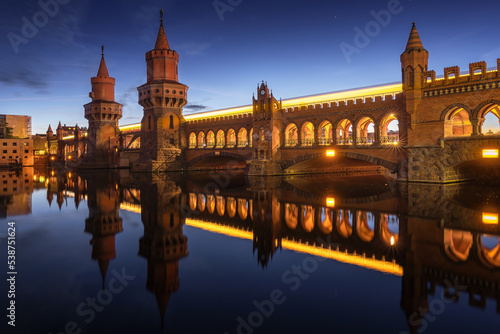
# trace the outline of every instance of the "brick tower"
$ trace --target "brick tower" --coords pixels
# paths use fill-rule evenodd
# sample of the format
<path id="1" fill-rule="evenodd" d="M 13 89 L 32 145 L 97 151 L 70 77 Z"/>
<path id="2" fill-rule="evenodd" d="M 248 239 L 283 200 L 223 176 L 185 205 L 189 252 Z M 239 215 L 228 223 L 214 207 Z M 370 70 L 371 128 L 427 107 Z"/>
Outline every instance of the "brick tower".
<path id="1" fill-rule="evenodd" d="M 184 119 L 182 115 L 182 108 L 187 102 L 187 86 L 178 82 L 178 68 L 179 56 L 175 51 L 170 49 L 163 25 L 163 11 L 160 11 L 160 27 L 154 49 L 146 53 L 147 71 L 147 82 L 138 88 L 139 98 L 139 103 L 144 109 L 144 113 L 141 126 L 141 140 L 140 157 L 133 165 L 133 170 L 147 172 L 177 169 L 181 168 L 181 150 L 186 147 L 185 137 L 183 133 L 183 127 Z"/>
<path id="2" fill-rule="evenodd" d="M 102 56 L 97 76 L 91 78 L 92 92 L 88 93 L 93 101 L 83 106 L 85 109 L 85 117 L 89 122 L 88 133 L 87 154 L 88 158 L 86 164 L 97 167 L 113 167 L 111 160 L 111 152 L 114 152 L 117 145 L 117 138 L 119 134 L 119 120 L 122 116 L 122 105 L 115 101 L 115 79 L 109 76 L 104 57 L 104 47 L 102 47 Z"/>
<path id="3" fill-rule="evenodd" d="M 281 102 L 277 101 L 269 90 L 267 84 L 263 81 L 257 88 L 257 98 L 253 97 L 253 149 L 254 147 L 253 158 L 250 168 L 249 175 L 275 175 L 282 174 L 282 170 L 280 166 L 281 160 L 280 148 L 283 124 L 282 119 L 282 109 Z"/>
<path id="4" fill-rule="evenodd" d="M 422 43 L 415 25 L 415 23 L 413 23 L 407 45 L 405 50 L 400 57 L 402 69 L 402 75 L 403 91 L 406 103 L 406 110 L 410 116 L 410 128 L 412 128 L 412 124 L 416 121 L 416 117 L 415 113 L 422 97 L 422 88 L 425 78 L 425 73 L 428 69 L 428 62 L 429 52 L 425 50 Z"/>

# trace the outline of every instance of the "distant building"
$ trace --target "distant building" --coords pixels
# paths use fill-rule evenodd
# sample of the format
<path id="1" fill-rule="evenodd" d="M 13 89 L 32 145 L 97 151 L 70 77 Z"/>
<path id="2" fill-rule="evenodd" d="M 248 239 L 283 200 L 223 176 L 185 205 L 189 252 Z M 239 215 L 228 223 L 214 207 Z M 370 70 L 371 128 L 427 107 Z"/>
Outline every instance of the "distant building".
<path id="1" fill-rule="evenodd" d="M 34 164 L 33 153 L 33 141 L 31 137 L 31 117 L 22 115 L 0 115 L 0 166 L 15 166 L 13 165 L 31 166 Z"/>

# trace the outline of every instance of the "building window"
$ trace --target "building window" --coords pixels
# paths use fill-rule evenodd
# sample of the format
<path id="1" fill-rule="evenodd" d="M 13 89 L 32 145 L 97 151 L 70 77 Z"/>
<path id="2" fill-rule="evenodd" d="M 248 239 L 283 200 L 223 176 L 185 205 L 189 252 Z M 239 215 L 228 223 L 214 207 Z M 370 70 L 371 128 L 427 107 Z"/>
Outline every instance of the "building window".
<path id="1" fill-rule="evenodd" d="M 13 153 L 16 154 L 17 152 L 17 150 L 13 150 Z"/>
<path id="2" fill-rule="evenodd" d="M 13 191 L 17 191 L 17 187 L 15 187 L 14 186 Z"/>
<path id="3" fill-rule="evenodd" d="M 4 179 L 3 184 L 7 184 L 7 180 L 5 180 Z"/>
<path id="4" fill-rule="evenodd" d="M 14 141 L 13 146 L 17 146 L 17 142 L 15 142 Z"/>
<path id="5" fill-rule="evenodd" d="M 7 142 L 3 142 L 3 146 L 7 146 Z"/>
<path id="6" fill-rule="evenodd" d="M 3 153 L 7 153 L 7 150 L 3 150 Z"/>
<path id="7" fill-rule="evenodd" d="M 17 184 L 17 180 L 16 179 L 12 181 L 14 182 L 12 183 Z"/>
<path id="8" fill-rule="evenodd" d="M 173 125 L 174 119 L 172 115 L 170 115 L 170 129 L 173 129 L 174 127 L 174 123 Z"/>
<path id="9" fill-rule="evenodd" d="M 24 180 L 26 184 L 27 183 L 30 181 L 27 179 Z"/>
<path id="10" fill-rule="evenodd" d="M 9 156 L 9 159 L 12 159 L 12 156 Z"/>
<path id="11" fill-rule="evenodd" d="M 29 143 L 28 142 L 24 142 L 24 146 L 29 146 Z"/>
<path id="12" fill-rule="evenodd" d="M 28 154 L 30 152 L 28 151 L 30 150 L 26 149 L 25 148 L 24 153 Z"/>
<path id="13" fill-rule="evenodd" d="M 3 188 L 3 191 L 6 192 L 7 192 L 7 188 Z"/>

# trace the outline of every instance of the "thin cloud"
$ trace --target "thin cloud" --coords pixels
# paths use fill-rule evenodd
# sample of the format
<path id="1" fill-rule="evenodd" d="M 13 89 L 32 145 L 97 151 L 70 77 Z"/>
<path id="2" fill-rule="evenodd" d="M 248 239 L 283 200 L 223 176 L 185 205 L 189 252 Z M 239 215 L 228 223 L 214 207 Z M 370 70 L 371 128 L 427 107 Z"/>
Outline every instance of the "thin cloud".
<path id="1" fill-rule="evenodd" d="M 196 104 L 189 104 L 184 107 L 184 109 L 189 109 L 187 110 L 195 112 L 197 111 L 206 110 L 207 108 L 207 106 Z"/>

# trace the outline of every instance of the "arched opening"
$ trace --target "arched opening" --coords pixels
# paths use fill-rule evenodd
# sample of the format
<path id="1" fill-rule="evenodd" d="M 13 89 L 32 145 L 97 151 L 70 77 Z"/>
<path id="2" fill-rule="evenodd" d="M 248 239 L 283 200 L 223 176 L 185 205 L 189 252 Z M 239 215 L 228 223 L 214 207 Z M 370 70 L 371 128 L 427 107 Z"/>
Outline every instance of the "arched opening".
<path id="1" fill-rule="evenodd" d="M 357 145 L 370 145 L 374 143 L 375 141 L 375 134 L 374 121 L 369 117 L 363 117 L 362 119 L 358 121 L 356 129 L 357 133 L 356 139 Z"/>
<path id="2" fill-rule="evenodd" d="M 198 208 L 200 212 L 204 212 L 206 205 L 206 198 L 204 194 L 199 194 L 198 197 Z"/>
<path id="3" fill-rule="evenodd" d="M 215 136 L 213 131 L 209 131 L 207 135 L 206 141 L 206 147 L 211 148 L 213 148 L 215 145 Z"/>
<path id="4" fill-rule="evenodd" d="M 238 137 L 237 135 L 238 144 L 237 142 L 238 147 L 244 147 L 248 146 L 248 134 L 246 129 L 245 128 L 241 128 L 238 132 Z"/>
<path id="5" fill-rule="evenodd" d="M 225 135 L 223 130 L 219 130 L 217 133 L 216 138 L 216 148 L 223 148 L 225 145 Z"/>
<path id="6" fill-rule="evenodd" d="M 463 262 L 468 259 L 470 250 L 473 244 L 473 236 L 471 232 L 449 229 L 444 229 L 443 236 L 444 249 L 449 258 L 455 262 Z"/>
<path id="7" fill-rule="evenodd" d="M 153 116 L 149 115 L 147 117 L 147 129 L 148 131 L 152 130 L 152 117 Z"/>
<path id="8" fill-rule="evenodd" d="M 348 210 L 343 209 L 339 209 L 337 212 L 336 221 L 336 227 L 338 232 L 341 236 L 345 238 L 349 238 L 352 234 L 353 218 L 353 213 Z"/>
<path id="9" fill-rule="evenodd" d="M 297 227 L 298 221 L 298 209 L 297 205 L 293 204 L 286 203 L 285 206 L 285 221 L 288 227 L 293 230 Z"/>
<path id="10" fill-rule="evenodd" d="M 231 218 L 233 218 L 236 214 L 236 199 L 233 197 L 228 197 L 226 203 L 228 216 Z"/>
<path id="11" fill-rule="evenodd" d="M 444 137 L 459 136 L 464 136 L 472 134 L 472 125 L 469 118 L 469 113 L 465 109 L 461 108 L 454 108 L 449 111 L 445 118 L 444 125 Z"/>
<path id="12" fill-rule="evenodd" d="M 480 122 L 482 121 L 482 125 L 479 133 L 487 135 L 491 135 L 500 134 L 500 106 L 495 104 L 487 107 L 478 115 Z"/>
<path id="13" fill-rule="evenodd" d="M 231 148 L 235 147 L 236 145 L 236 134 L 234 130 L 232 129 L 230 129 L 227 134 L 227 143 L 226 147 Z"/>
<path id="14" fill-rule="evenodd" d="M 265 139 L 265 130 L 262 126 L 259 130 L 259 139 L 260 141 L 264 141 Z"/>
<path id="15" fill-rule="evenodd" d="M 301 146 L 310 146 L 314 145 L 315 140 L 314 139 L 314 126 L 311 122 L 307 122 L 302 125 L 301 132 Z"/>
<path id="16" fill-rule="evenodd" d="M 197 197 L 195 193 L 190 193 L 189 196 L 189 205 L 191 210 L 194 211 L 196 210 L 197 206 Z"/>
<path id="17" fill-rule="evenodd" d="M 252 147 L 253 145 L 253 128 L 251 128 L 249 135 L 249 147 Z"/>
<path id="18" fill-rule="evenodd" d="M 285 132 L 285 146 L 290 147 L 296 146 L 298 143 L 298 134 L 297 127 L 295 124 L 291 123 L 286 127 Z"/>
<path id="19" fill-rule="evenodd" d="M 169 118 L 169 127 L 170 129 L 174 129 L 174 119 L 173 115 L 170 115 Z"/>
<path id="20" fill-rule="evenodd" d="M 362 241 L 367 242 L 371 242 L 373 239 L 375 234 L 374 229 L 375 231 L 375 217 L 372 212 L 364 211 L 358 211 L 357 213 L 356 228 L 358 236 Z"/>
<path id="21" fill-rule="evenodd" d="M 328 121 L 323 121 L 320 125 L 318 131 L 318 137 L 319 145 L 328 145 L 333 144 L 333 129 L 332 124 Z"/>
<path id="22" fill-rule="evenodd" d="M 399 122 L 394 114 L 390 114 L 383 118 L 380 124 L 380 143 L 386 145 L 395 144 L 399 143 L 400 138 L 399 137 Z"/>
<path id="23" fill-rule="evenodd" d="M 197 142 L 198 148 L 204 148 L 206 145 L 205 140 L 205 136 L 204 132 L 201 131 L 198 135 L 198 139 Z"/>
<path id="24" fill-rule="evenodd" d="M 192 132 L 189 137 L 189 148 L 196 148 L 197 144 L 197 138 L 195 133 L 193 132 Z"/>
<path id="25" fill-rule="evenodd" d="M 303 205 L 302 208 L 302 225 L 303 229 L 307 232 L 311 232 L 314 228 L 314 208 L 311 206 Z"/>
<path id="26" fill-rule="evenodd" d="M 109 148 L 110 142 L 110 138 L 114 138 L 115 136 L 115 129 L 112 125 L 108 124 L 105 124 L 101 129 L 101 142 L 103 147 Z"/>
<path id="27" fill-rule="evenodd" d="M 320 215 L 319 219 L 318 224 L 319 229 L 323 234 L 328 235 L 332 232 L 333 226 L 333 211 L 330 209 L 322 207 L 320 211 Z"/>
<path id="28" fill-rule="evenodd" d="M 240 218 L 240 219 L 244 220 L 247 218 L 249 209 L 247 200 L 243 199 L 238 199 L 238 214 Z"/>
<path id="29" fill-rule="evenodd" d="M 393 245 L 397 244 L 399 237 L 399 217 L 395 215 L 389 214 L 381 214 L 380 221 L 380 236 L 383 241 L 389 246 L 393 246 Z"/>
<path id="30" fill-rule="evenodd" d="M 353 140 L 352 125 L 351 121 L 347 119 L 344 119 L 339 122 L 338 122 L 336 130 L 337 144 L 342 145 L 351 145 L 353 144 Z"/>
<path id="31" fill-rule="evenodd" d="M 214 196 L 212 195 L 207 195 L 207 209 L 210 214 L 213 214 L 215 210 L 215 205 L 216 201 Z"/>
<path id="32" fill-rule="evenodd" d="M 216 199 L 216 204 L 217 214 L 218 212 L 219 216 L 223 216 L 225 212 L 225 205 L 226 205 L 224 197 L 220 196 L 217 196 Z"/>
<path id="33" fill-rule="evenodd" d="M 500 237 L 486 234 L 482 234 L 479 238 L 479 256 L 482 262 L 488 267 L 493 268 L 500 267 Z"/>

